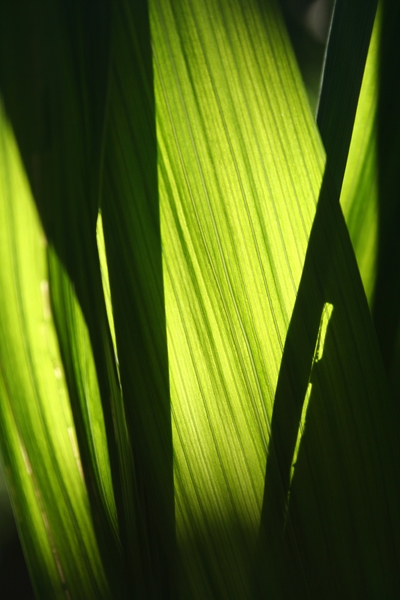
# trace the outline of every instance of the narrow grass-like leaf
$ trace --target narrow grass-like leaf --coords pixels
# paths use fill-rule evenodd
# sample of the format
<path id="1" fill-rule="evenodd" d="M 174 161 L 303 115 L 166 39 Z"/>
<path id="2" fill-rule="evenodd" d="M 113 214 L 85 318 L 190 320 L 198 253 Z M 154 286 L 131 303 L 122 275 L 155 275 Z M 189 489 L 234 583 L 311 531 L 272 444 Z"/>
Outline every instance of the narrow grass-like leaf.
<path id="1" fill-rule="evenodd" d="M 113 22 L 111 82 L 108 111 L 108 130 L 104 155 L 103 194 L 101 207 L 117 345 L 118 359 L 128 428 L 133 451 L 138 499 L 139 523 L 137 537 L 139 548 L 138 566 L 132 573 L 132 587 L 139 597 L 168 597 L 175 594 L 175 530 L 171 416 L 161 249 L 154 92 L 149 20 L 147 3 L 122 1 L 114 3 Z"/>
<path id="2" fill-rule="evenodd" d="M 382 20 L 379 59 L 379 73 L 378 121 L 377 134 L 379 189 L 379 226 L 377 271 L 373 310 L 373 317 L 384 361 L 396 398 L 400 398 L 399 374 L 400 340 L 400 280 L 397 266 L 400 260 L 400 239 L 398 233 L 400 221 L 400 203 L 399 199 L 400 173 L 398 166 L 398 159 L 400 152 L 400 121 L 398 117 L 400 108 L 400 86 L 397 74 L 400 68 L 400 45 L 398 32 L 400 27 L 400 5 L 394 0 L 383 0 L 382 5 Z"/>
<path id="3" fill-rule="evenodd" d="M 369 0 L 348 2 L 344 0 L 336 0 L 330 32 L 327 46 L 317 113 L 317 122 L 330 164 L 331 169 L 339 194 L 342 184 L 359 96 L 377 5 L 377 0 Z"/>
<path id="4" fill-rule="evenodd" d="M 396 565 L 399 555 L 400 524 L 397 503 L 398 440 L 399 430 L 396 405 L 391 399 L 367 304 L 347 231 L 339 205 L 332 201 L 336 193 L 335 185 L 326 174 L 309 243 L 305 265 L 285 346 L 272 416 L 270 452 L 268 458 L 262 523 L 263 551 L 259 562 L 268 564 L 261 590 L 270 585 L 272 595 L 281 593 L 283 587 L 285 597 L 300 596 L 324 597 L 396 595 L 400 582 Z M 326 303 L 333 307 L 321 360 L 313 360 Z M 308 402 L 305 430 L 302 435 L 293 475 L 291 471 L 305 401 Z M 285 502 L 276 492 L 280 487 L 285 492 Z M 276 528 L 284 532 L 279 538 L 272 535 Z"/>
<path id="5" fill-rule="evenodd" d="M 398 372 L 399 325 L 398 310 L 398 281 L 397 272 L 391 266 L 397 264 L 398 246 L 398 205 L 397 182 L 398 128 L 396 114 L 398 103 L 397 79 L 393 76 L 392 63 L 397 54 L 397 44 L 396 23 L 399 17 L 396 4 L 381 2 L 377 15 L 367 61 L 347 167 L 341 197 L 341 201 L 372 312 L 377 333 L 393 393 L 399 397 Z"/>
<path id="6" fill-rule="evenodd" d="M 371 39 L 357 110 L 352 138 L 340 200 L 356 256 L 369 304 L 373 307 L 373 297 L 376 277 L 378 233 L 379 227 L 378 217 L 379 213 L 378 198 L 377 119 L 379 50 L 381 14 L 378 9 Z"/>
<path id="7" fill-rule="evenodd" d="M 96 20 L 92 22 L 90 7 L 76 2 L 56 5 L 47 1 L 34 11 L 26 2 L 22 13 L 15 6 L 3 7 L 2 42 L 7 60 L 1 64 L 1 85 L 6 107 L 13 123 L 49 245 L 48 255 L 51 305 L 55 320 L 86 481 L 104 566 L 117 589 L 125 586 L 120 572 L 124 567 L 116 522 L 114 503 L 129 540 L 134 538 L 133 470 L 113 346 L 106 313 L 96 241 L 96 224 L 99 200 L 100 168 L 108 71 L 108 38 L 109 16 L 106 2 L 99 6 Z M 22 67 L 30 72 L 29 77 L 15 80 L 14 74 Z M 22 41 L 17 49 L 15 45 L 16 37 Z"/>
<path id="8" fill-rule="evenodd" d="M 42 230 L 12 131 L 1 105 L 0 120 L 0 248 L 2 264 L 0 271 L 0 290 L 2 310 L 0 338 L 0 392 L 1 454 L 18 527 L 36 594 L 41 598 L 109 598 L 109 591 L 100 560 L 92 523 L 65 379 L 51 312 L 46 255 L 46 239 Z"/>

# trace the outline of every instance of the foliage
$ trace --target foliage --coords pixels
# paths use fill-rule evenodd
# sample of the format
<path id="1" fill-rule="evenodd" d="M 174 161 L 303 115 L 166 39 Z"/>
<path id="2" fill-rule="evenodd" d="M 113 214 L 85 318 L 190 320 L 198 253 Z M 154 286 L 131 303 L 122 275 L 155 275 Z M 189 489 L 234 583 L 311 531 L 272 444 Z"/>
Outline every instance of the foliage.
<path id="1" fill-rule="evenodd" d="M 173 0 L 29 1 L 1 5 L 0 123 L 0 403 L 1 453 L 8 488 L 32 582 L 37 598 L 180 598 L 396 597 L 400 590 L 400 514 L 398 509 L 399 435 L 396 380 L 399 303 L 388 298 L 386 276 L 397 250 L 397 117 L 398 95 L 390 53 L 395 45 L 399 8 L 390 1 L 376 9 L 376 2 L 336 2 L 316 121 L 312 115 L 277 2 L 248 0 Z M 396 300 L 399 286 L 393 274 L 391 286 Z"/>

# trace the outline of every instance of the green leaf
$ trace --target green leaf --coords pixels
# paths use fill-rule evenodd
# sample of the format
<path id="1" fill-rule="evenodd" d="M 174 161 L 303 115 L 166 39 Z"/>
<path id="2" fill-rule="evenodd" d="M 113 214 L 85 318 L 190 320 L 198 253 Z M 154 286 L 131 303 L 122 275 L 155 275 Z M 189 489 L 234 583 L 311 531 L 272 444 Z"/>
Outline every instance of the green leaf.
<path id="1" fill-rule="evenodd" d="M 331 201 L 336 195 L 335 184 L 327 177 L 324 182 L 307 252 L 304 270 L 286 340 L 272 417 L 270 451 L 268 458 L 262 524 L 264 535 L 264 551 L 271 566 L 265 573 L 263 585 L 271 584 L 273 593 L 280 594 L 284 580 L 284 597 L 296 594 L 319 597 L 342 596 L 352 590 L 356 596 L 372 591 L 372 595 L 391 595 L 399 584 L 395 563 L 398 555 L 400 526 L 397 507 L 397 445 L 398 433 L 397 408 L 390 395 L 369 312 L 347 231 L 339 206 Z M 333 307 L 326 333 L 322 358 L 317 361 L 313 358 L 324 323 L 324 314 L 327 304 Z M 295 449 L 303 418 L 306 424 L 297 453 L 297 460 L 292 474 Z M 284 536 L 270 537 L 275 528 L 284 532 Z M 353 558 L 356 554 L 359 567 L 354 568 Z M 303 410 L 305 401 L 308 405 L 305 417 Z M 275 492 L 278 488 L 284 492 L 281 496 Z"/>
<path id="2" fill-rule="evenodd" d="M 61 358 L 51 312 L 46 254 L 47 242 L 40 225 L 11 127 L 1 105 L 0 120 L 0 241 L 2 265 L 0 272 L 0 288 L 2 311 L 0 342 L 1 453 L 17 523 L 37 597 L 70 598 L 108 597 L 108 588 L 99 557 L 83 476 Z"/>
<path id="3" fill-rule="evenodd" d="M 338 0 L 335 5 L 325 60 L 320 95 L 317 112 L 317 122 L 327 154 L 331 171 L 339 193 L 342 184 L 360 91 L 377 4 L 377 0 L 370 0 L 350 3 L 345 1 Z"/>
<path id="4" fill-rule="evenodd" d="M 398 129 L 396 114 L 399 98 L 396 79 L 393 75 L 392 61 L 398 56 L 396 26 L 399 16 L 396 3 L 382 2 L 379 7 L 369 50 L 351 146 L 341 198 L 341 202 L 371 309 L 385 365 L 395 398 L 399 396 L 398 373 L 399 324 L 398 299 L 399 281 L 394 267 L 397 263 L 398 247 L 397 235 L 398 219 L 397 181 Z"/>
<path id="5" fill-rule="evenodd" d="M 374 296 L 373 317 L 386 369 L 396 398 L 400 397 L 399 379 L 400 301 L 400 281 L 397 266 L 400 259 L 400 246 L 398 232 L 400 220 L 399 185 L 399 173 L 398 164 L 400 132 L 399 126 L 400 86 L 396 74 L 400 66 L 399 38 L 400 16 L 399 4 L 392 0 L 385 0 L 382 5 L 382 26 L 380 39 L 378 116 L 377 139 L 379 186 L 379 226 L 376 287 Z"/>
<path id="6" fill-rule="evenodd" d="M 356 256 L 369 304 L 372 308 L 376 275 L 377 261 L 377 249 L 379 225 L 378 220 L 378 200 L 377 127 L 378 75 L 379 61 L 380 11 L 378 10 L 371 39 L 357 110 L 353 133 L 340 200 Z"/>
<path id="7" fill-rule="evenodd" d="M 21 14 L 16 6 L 1 10 L 4 14 L 2 43 L 10 60 L 1 67 L 1 83 L 6 107 L 13 120 L 25 165 L 48 243 L 47 257 L 49 266 L 50 296 L 74 421 L 97 540 L 108 580 L 113 591 L 126 586 L 121 572 L 124 566 L 116 519 L 116 505 L 119 520 L 131 540 L 134 536 L 133 471 L 114 352 L 107 319 L 96 240 L 96 224 L 99 199 L 100 169 L 108 70 L 107 24 L 109 20 L 106 3 L 99 7 L 98 20 L 91 22 L 89 6 L 45 3 L 32 12 L 28 2 Z M 28 78 L 15 81 L 14 75 L 21 65 L 30 73 Z M 9 33 L 13 28 L 21 42 L 18 52 Z"/>
<path id="8" fill-rule="evenodd" d="M 155 2 L 150 6 L 155 72 L 159 191 L 173 427 L 176 513 L 179 556 L 178 571 L 187 596 L 244 597 L 250 594 L 264 481 L 270 419 L 282 350 L 300 276 L 323 168 L 323 154 L 310 113 L 280 17 L 273 3 L 262 10 L 256 2 L 196 5 L 188 2 Z"/>
<path id="9" fill-rule="evenodd" d="M 161 249 L 155 110 L 149 17 L 146 3 L 124 2 L 114 3 L 111 72 L 107 127 L 102 178 L 103 192 L 101 208 L 119 365 L 127 425 L 133 454 L 137 493 L 138 530 L 136 534 L 140 565 L 132 574 L 132 588 L 137 590 L 138 597 L 174 595 L 176 566 L 173 462 L 170 396 Z"/>

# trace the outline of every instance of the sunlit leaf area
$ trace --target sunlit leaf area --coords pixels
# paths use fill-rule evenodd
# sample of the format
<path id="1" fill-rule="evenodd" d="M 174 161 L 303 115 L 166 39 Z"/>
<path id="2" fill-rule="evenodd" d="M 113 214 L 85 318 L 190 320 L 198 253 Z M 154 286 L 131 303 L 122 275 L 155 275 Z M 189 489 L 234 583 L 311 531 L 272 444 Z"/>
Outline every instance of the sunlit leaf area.
<path id="1" fill-rule="evenodd" d="M 0 441 L 0 598 L 52 599 L 201 599 L 396 598 L 400 596 L 400 277 L 400 195 L 400 117 L 400 8 L 396 0 L 113 0 L 25 0 L 0 4 Z"/>

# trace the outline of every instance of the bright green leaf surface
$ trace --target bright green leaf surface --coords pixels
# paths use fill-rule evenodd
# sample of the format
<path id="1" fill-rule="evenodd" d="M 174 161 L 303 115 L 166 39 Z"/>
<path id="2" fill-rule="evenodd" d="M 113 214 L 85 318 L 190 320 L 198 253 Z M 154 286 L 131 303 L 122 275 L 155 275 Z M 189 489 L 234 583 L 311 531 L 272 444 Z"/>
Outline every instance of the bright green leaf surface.
<path id="1" fill-rule="evenodd" d="M 357 111 L 350 150 L 340 200 L 353 245 L 368 300 L 372 307 L 376 273 L 378 222 L 378 184 L 377 161 L 377 105 L 379 54 L 380 12 L 378 11 L 371 40 Z"/>
<path id="2" fill-rule="evenodd" d="M 12 131 L 1 106 L 0 119 L 0 182 L 0 242 L 2 262 L 0 288 L 2 311 L 0 342 L 1 412 L 1 449 L 11 496 L 31 575 L 38 597 L 69 598 L 108 597 L 107 586 L 100 563 L 89 510 L 66 385 L 51 313 L 46 258 L 46 240 L 38 220 Z"/>
<path id="3" fill-rule="evenodd" d="M 151 8 L 155 75 L 160 201 L 173 425 L 176 512 L 178 541 L 182 554 L 181 568 L 191 591 L 197 598 L 210 593 L 244 598 L 250 593 L 246 579 L 249 557 L 254 554 L 261 506 L 272 405 L 285 336 L 295 298 L 321 178 L 324 157 L 312 121 L 279 15 L 272 3 L 263 11 L 257 3 L 206 4 L 153 2 Z"/>
<path id="4" fill-rule="evenodd" d="M 122 589 L 129 588 L 124 575 L 132 571 L 126 566 L 137 562 L 138 544 L 134 469 L 113 345 L 107 318 L 96 239 L 96 222 L 100 202 L 101 166 L 104 149 L 105 120 L 109 67 L 110 4 L 106 1 L 98 3 L 95 20 L 87 3 L 40 3 L 34 12 L 28 1 L 21 13 L 13 6 L 4 11 L 6 18 L 2 38 L 11 67 L 7 61 L 1 71 L 6 108 L 16 125 L 16 133 L 39 212 L 49 244 L 48 258 L 51 301 L 65 373 L 95 531 L 103 566 L 113 594 L 122 597 Z M 22 43 L 17 52 L 8 33 L 13 27 Z M 33 75 L 15 80 L 14 73 L 19 72 L 21 65 Z M 40 91 L 28 83 L 30 77 L 39 84 Z M 37 127 L 24 127 L 25 122 L 38 123 Z"/>

